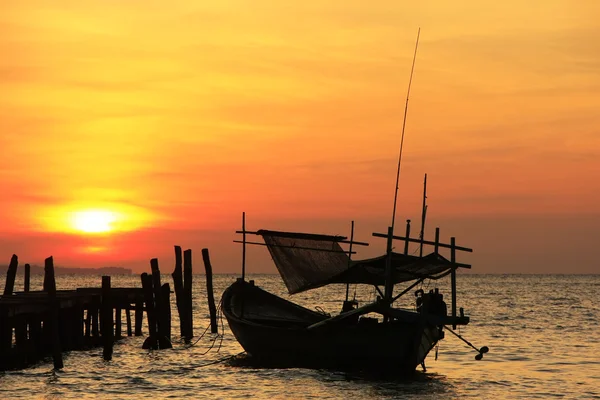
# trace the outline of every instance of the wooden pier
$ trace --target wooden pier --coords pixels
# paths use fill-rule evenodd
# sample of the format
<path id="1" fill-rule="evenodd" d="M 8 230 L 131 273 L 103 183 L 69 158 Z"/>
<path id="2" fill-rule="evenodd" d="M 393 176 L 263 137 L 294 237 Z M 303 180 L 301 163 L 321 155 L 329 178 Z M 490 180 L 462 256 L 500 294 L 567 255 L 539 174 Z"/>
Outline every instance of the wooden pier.
<path id="1" fill-rule="evenodd" d="M 102 346 L 104 360 L 111 360 L 113 351 L 113 342 L 125 336 L 142 336 L 143 313 L 146 312 L 148 335 L 143 347 L 155 349 L 171 348 L 171 326 L 170 283 L 161 284 L 157 258 L 151 260 L 152 274 L 142 273 L 141 278 L 141 287 L 111 287 L 111 276 L 103 276 L 98 288 L 79 288 L 72 290 L 56 290 L 53 261 L 52 256 L 45 260 L 43 291 L 29 291 L 29 264 L 25 265 L 23 292 L 13 292 L 19 258 L 14 255 L 9 266 L 5 288 L 0 298 L 0 371 L 23 368 L 52 356 L 55 369 L 63 368 L 62 352 L 66 351 L 81 350 Z M 185 251 L 185 277 L 181 272 L 181 249 L 176 245 L 176 262 L 173 285 L 182 292 L 177 301 L 182 329 L 182 335 L 188 342 L 192 335 L 191 250 Z M 122 313 L 125 313 L 126 326 L 124 331 L 122 324 Z"/>

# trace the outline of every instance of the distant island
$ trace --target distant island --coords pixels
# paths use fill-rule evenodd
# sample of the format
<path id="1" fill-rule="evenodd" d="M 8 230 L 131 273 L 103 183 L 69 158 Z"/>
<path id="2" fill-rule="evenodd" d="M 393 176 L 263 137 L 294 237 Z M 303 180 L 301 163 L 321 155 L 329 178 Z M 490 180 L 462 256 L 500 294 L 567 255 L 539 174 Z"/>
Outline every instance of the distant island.
<path id="1" fill-rule="evenodd" d="M 119 267 L 84 268 L 66 267 L 61 267 L 55 266 L 55 275 L 71 275 L 69 274 L 77 275 L 132 275 L 132 270 L 130 269 Z M 44 275 L 44 266 L 31 265 L 30 270 L 32 275 Z M 4 265 L 0 267 L 0 274 L 5 275 L 9 266 Z M 24 264 L 20 264 L 17 270 L 17 274 L 24 274 Z"/>

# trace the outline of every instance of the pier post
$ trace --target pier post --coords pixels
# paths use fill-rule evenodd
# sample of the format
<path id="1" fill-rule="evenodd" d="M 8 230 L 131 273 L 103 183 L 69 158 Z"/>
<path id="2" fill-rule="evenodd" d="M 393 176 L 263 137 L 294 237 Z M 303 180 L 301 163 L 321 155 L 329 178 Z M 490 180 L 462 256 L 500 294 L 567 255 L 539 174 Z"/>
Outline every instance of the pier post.
<path id="1" fill-rule="evenodd" d="M 92 307 L 87 311 L 90 312 L 91 310 L 91 333 L 93 337 L 97 339 L 99 336 L 99 311 L 98 304 L 95 303 L 89 306 Z"/>
<path id="2" fill-rule="evenodd" d="M 116 339 L 117 339 L 121 338 L 122 326 L 122 320 L 121 322 L 122 314 L 122 310 L 120 306 L 116 306 L 115 311 L 115 333 L 114 335 Z"/>
<path id="3" fill-rule="evenodd" d="M 112 306 L 110 295 L 111 287 L 111 276 L 102 276 L 102 293 L 101 322 L 103 349 L 103 356 L 104 360 L 109 361 L 112 359 L 113 349 L 113 329 Z"/>
<path id="4" fill-rule="evenodd" d="M 142 336 L 143 313 L 144 304 L 143 299 L 137 299 L 135 307 L 135 328 L 134 332 L 135 336 Z"/>
<path id="5" fill-rule="evenodd" d="M 14 286 L 18 265 L 18 259 L 17 255 L 13 254 L 7 271 L 5 286 L 4 291 L 4 296 L 8 296 L 13 294 L 14 290 Z"/>
<path id="6" fill-rule="evenodd" d="M 56 294 L 56 285 L 53 261 L 53 257 L 52 256 L 45 259 L 45 269 L 44 288 L 47 292 L 50 306 L 50 319 L 49 317 L 50 327 L 49 332 L 51 336 L 52 351 L 54 368 L 55 370 L 62 369 L 64 366 L 62 356 L 59 333 L 58 302 Z M 46 329 L 44 328 L 44 333 L 46 333 Z"/>
<path id="7" fill-rule="evenodd" d="M 185 336 L 187 340 L 191 339 L 193 336 L 193 294 L 192 289 L 193 285 L 192 278 L 193 280 L 192 265 L 192 250 L 190 249 L 185 250 L 183 255 L 184 271 L 184 293 L 185 309 L 186 331 Z"/>
<path id="8" fill-rule="evenodd" d="M 185 310 L 184 291 L 183 282 L 182 259 L 182 250 L 180 246 L 174 246 L 175 252 L 175 267 L 172 276 L 174 284 L 174 289 L 176 298 L 176 302 L 180 324 L 180 333 L 181 337 L 187 336 L 186 333 L 187 331 L 185 321 L 185 316 L 187 315 Z"/>
<path id="9" fill-rule="evenodd" d="M 144 300 L 146 308 L 148 327 L 149 332 L 148 336 L 144 342 L 143 347 L 145 349 L 158 349 L 157 337 L 155 313 L 152 284 L 152 277 L 146 273 L 142 273 L 141 277 L 144 294 Z"/>
<path id="10" fill-rule="evenodd" d="M 91 322 L 92 320 L 91 315 L 91 311 L 89 307 L 86 311 L 85 326 L 85 331 L 84 336 L 87 338 L 89 338 L 91 334 Z"/>
<path id="11" fill-rule="evenodd" d="M 130 337 L 132 336 L 132 330 L 131 311 L 131 307 L 132 306 L 128 305 L 125 310 L 126 316 L 127 332 L 127 336 Z"/>
<path id="12" fill-rule="evenodd" d="M 151 259 L 151 264 L 153 287 L 155 310 L 158 336 L 157 336 L 159 348 L 163 349 L 166 348 L 172 348 L 170 341 L 170 333 L 167 331 L 170 330 L 170 304 L 165 304 L 162 293 L 162 288 L 160 272 L 158 263 L 158 259 Z M 168 316 L 169 321 L 166 320 Z"/>
<path id="13" fill-rule="evenodd" d="M 213 291 L 212 272 L 212 268 L 209 255 L 209 251 L 206 247 L 202 251 L 203 262 L 205 266 L 208 304 L 210 316 L 211 333 L 218 333 L 218 327 L 216 313 L 216 308 L 215 304 Z"/>
<path id="14" fill-rule="evenodd" d="M 169 342 L 169 346 L 165 343 L 161 344 L 161 348 L 172 348 L 172 345 L 170 345 L 171 337 L 171 319 L 170 296 L 170 287 L 169 283 L 164 283 L 161 288 L 162 314 L 162 334 L 161 336 L 165 337 Z"/>

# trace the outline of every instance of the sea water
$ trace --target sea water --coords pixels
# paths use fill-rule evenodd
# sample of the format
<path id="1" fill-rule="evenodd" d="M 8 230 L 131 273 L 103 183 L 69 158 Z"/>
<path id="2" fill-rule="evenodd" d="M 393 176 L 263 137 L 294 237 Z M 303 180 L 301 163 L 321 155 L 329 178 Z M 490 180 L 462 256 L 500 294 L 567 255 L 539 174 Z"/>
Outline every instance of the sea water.
<path id="1" fill-rule="evenodd" d="M 600 398 L 600 275 L 458 275 L 458 304 L 471 318 L 471 324 L 459 329 L 461 334 L 476 346 L 489 346 L 490 351 L 480 362 L 474 359 L 476 352 L 448 332 L 439 345 L 437 361 L 433 350 L 426 360 L 426 373 L 421 370 L 412 378 L 379 377 L 368 374 L 304 369 L 271 369 L 255 368 L 219 361 L 243 351 L 229 330 L 224 317 L 219 330 L 223 338 L 208 333 L 198 340 L 209 322 L 204 275 L 196 275 L 194 279 L 194 326 L 197 343 L 191 347 L 179 340 L 179 324 L 173 295 L 173 349 L 152 351 L 142 349 L 143 337 L 127 337 L 115 344 L 112 361 L 102 361 L 102 348 L 64 353 L 64 370 L 53 372 L 51 359 L 23 370 L 0 373 L 0 399 L 24 398 L 63 399 L 137 399 L 141 398 L 170 399 L 186 398 L 203 399 L 267 398 L 272 399 L 458 399 L 467 398 L 490 399 L 545 399 L 552 398 L 587 399 Z M 346 286 L 338 285 L 289 296 L 278 275 L 251 275 L 258 286 L 311 308 L 318 306 L 331 313 L 339 312 Z M 70 289 L 78 287 L 101 287 L 100 276 L 57 276 L 57 289 Z M 363 304 L 374 299 L 376 294 L 372 288 L 350 286 L 350 294 Z M 213 280 L 217 302 L 224 289 L 238 277 L 233 275 L 216 275 Z M 139 276 L 112 276 L 112 287 L 140 286 Z M 448 282 L 433 282 L 423 287 L 426 291 L 438 285 L 450 304 Z M 414 293 L 410 291 L 399 305 L 414 309 Z M 32 276 L 32 291 L 41 288 L 41 276 Z M 22 290 L 22 280 L 20 275 L 15 290 Z M 163 281 L 172 283 L 169 274 L 164 274 Z"/>

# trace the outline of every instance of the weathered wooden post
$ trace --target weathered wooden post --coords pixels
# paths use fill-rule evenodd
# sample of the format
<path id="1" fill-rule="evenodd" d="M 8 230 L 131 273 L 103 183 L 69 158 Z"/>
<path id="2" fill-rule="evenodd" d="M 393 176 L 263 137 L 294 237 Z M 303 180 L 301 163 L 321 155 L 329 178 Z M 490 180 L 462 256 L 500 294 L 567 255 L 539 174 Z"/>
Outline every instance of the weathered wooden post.
<path id="1" fill-rule="evenodd" d="M 185 306 L 186 318 L 185 316 L 186 324 L 186 339 L 190 340 L 193 336 L 193 294 L 192 289 L 193 285 L 192 278 L 193 280 L 192 265 L 192 249 L 188 249 L 184 251 L 184 292 Z"/>
<path id="2" fill-rule="evenodd" d="M 30 288 L 30 264 L 26 263 L 24 267 L 24 292 L 29 292 Z"/>
<path id="3" fill-rule="evenodd" d="M 213 291 L 212 272 L 212 268 L 209 255 L 209 250 L 205 247 L 202 251 L 203 262 L 205 266 L 208 304 L 210 315 L 211 333 L 218 333 L 218 327 L 216 313 L 216 308 L 215 304 Z"/>
<path id="4" fill-rule="evenodd" d="M 161 290 L 161 279 L 158 261 L 155 257 L 150 261 L 151 267 L 151 272 L 153 293 L 153 297 L 154 307 L 156 318 L 157 331 L 159 335 L 161 334 L 162 314 Z"/>
<path id="5" fill-rule="evenodd" d="M 174 246 L 175 252 L 175 267 L 172 276 L 174 284 L 174 289 L 176 298 L 176 302 L 180 323 L 180 333 L 181 337 L 187 336 L 186 332 L 187 332 L 185 321 L 185 316 L 187 315 L 185 309 L 183 278 L 182 263 L 182 250 L 180 246 Z"/>
<path id="6" fill-rule="evenodd" d="M 173 347 L 170 345 L 171 339 L 171 319 L 170 296 L 170 287 L 169 283 L 164 283 L 161 288 L 162 314 L 163 324 L 162 333 L 165 338 L 169 340 L 169 345 L 161 344 L 161 348 L 166 345 L 168 349 Z"/>
<path id="7" fill-rule="evenodd" d="M 92 320 L 91 315 L 91 311 L 89 307 L 86 312 L 85 325 L 85 331 L 84 336 L 87 338 L 89 338 L 91 334 L 91 322 Z"/>
<path id="8" fill-rule="evenodd" d="M 119 305 L 116 305 L 115 310 L 115 332 L 114 337 L 117 339 L 121 338 L 122 324 L 121 318 L 122 316 L 122 311 Z"/>
<path id="9" fill-rule="evenodd" d="M 53 362 L 55 371 L 64 367 L 61 350 L 59 333 L 58 304 L 56 293 L 56 285 L 53 261 L 53 257 L 52 256 L 45 259 L 45 269 L 44 288 L 47 292 L 49 300 L 50 310 L 50 316 L 49 320 L 50 324 L 50 331 L 52 347 Z"/>
<path id="10" fill-rule="evenodd" d="M 126 316 L 127 332 L 127 336 L 131 337 L 132 335 L 132 330 L 131 311 L 131 307 L 132 306 L 128 305 L 125 310 Z"/>
<path id="11" fill-rule="evenodd" d="M 9 266 L 7 270 L 6 281 L 4 291 L 4 296 L 8 296 L 13 294 L 14 290 L 14 286 L 18 265 L 18 259 L 17 255 L 13 254 Z"/>
<path id="12" fill-rule="evenodd" d="M 97 339 L 99 336 L 99 312 L 98 305 L 99 304 L 95 303 L 90 307 L 92 307 L 91 312 L 91 333 L 93 337 Z"/>
<path id="13" fill-rule="evenodd" d="M 9 324 L 8 319 L 8 310 L 6 309 L 0 308 L 0 368 L 3 368 L 5 363 L 8 364 L 9 360 L 9 354 L 11 350 L 12 344 L 12 328 Z"/>
<path id="14" fill-rule="evenodd" d="M 110 291 L 111 291 L 111 276 L 102 276 L 102 301 L 101 314 L 100 316 L 102 321 L 101 324 L 103 348 L 103 356 L 104 360 L 109 361 L 112 359 L 114 337 L 113 336 L 113 329 L 112 306 Z"/>
<path id="15" fill-rule="evenodd" d="M 144 293 L 144 301 L 146 306 L 146 310 L 149 334 L 144 342 L 143 347 L 145 349 L 157 349 L 158 347 L 157 339 L 156 322 L 154 305 L 152 283 L 152 277 L 146 273 L 141 274 L 142 285 Z"/>
<path id="16" fill-rule="evenodd" d="M 155 310 L 156 314 L 158 346 L 162 349 L 167 348 L 172 348 L 170 341 L 170 334 L 168 331 L 170 328 L 170 304 L 166 304 L 163 300 L 161 280 L 158 260 L 155 258 L 151 260 L 151 265 L 153 286 Z M 168 307 L 169 311 L 166 311 Z"/>
<path id="17" fill-rule="evenodd" d="M 135 311 L 135 330 L 134 332 L 135 336 L 142 336 L 143 313 L 144 303 L 143 298 L 142 300 L 138 299 L 136 300 Z"/>

